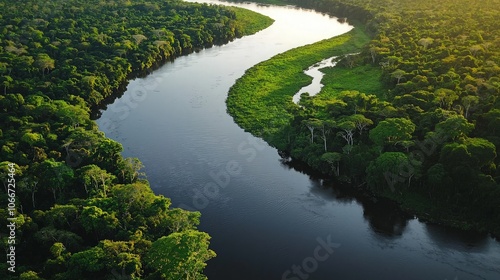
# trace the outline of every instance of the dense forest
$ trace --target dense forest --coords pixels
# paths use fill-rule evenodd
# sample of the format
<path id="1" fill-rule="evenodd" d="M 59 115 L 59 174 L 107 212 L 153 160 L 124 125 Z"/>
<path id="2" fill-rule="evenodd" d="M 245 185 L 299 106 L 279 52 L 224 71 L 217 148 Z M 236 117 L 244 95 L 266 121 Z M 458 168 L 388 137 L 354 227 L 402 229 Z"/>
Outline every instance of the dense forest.
<path id="1" fill-rule="evenodd" d="M 500 236 L 500 159 L 497 154 L 500 141 L 500 4 L 498 0 L 483 1 L 447 0 L 402 1 L 382 0 L 288 0 L 283 2 L 311 8 L 334 15 L 357 25 L 362 32 L 354 31 L 342 36 L 344 43 L 326 41 L 292 50 L 252 67 L 231 89 L 227 102 L 228 111 L 243 128 L 263 138 L 288 156 L 302 161 L 317 170 L 370 195 L 387 197 L 396 201 L 405 209 L 429 221 L 444 223 L 462 228 L 493 232 L 496 236 Z M 312 65 L 308 57 L 320 51 L 324 53 L 315 62 L 333 55 L 339 56 L 337 67 L 321 70 L 325 73 L 322 91 L 314 97 L 303 95 L 298 106 L 292 102 L 292 96 L 312 80 L 301 72 Z M 352 45 L 353 40 L 362 40 L 361 32 L 371 37 L 361 48 Z M 330 44 L 331 52 L 326 52 L 325 44 Z M 287 73 L 287 78 L 278 77 L 281 72 Z"/>
<path id="2" fill-rule="evenodd" d="M 0 160 L 0 174 L 4 187 L 0 193 L 0 218 L 2 243 L 6 249 L 0 267 L 0 279 L 207 279 L 202 273 L 207 261 L 216 255 L 209 247 L 210 235 L 196 230 L 201 214 L 171 207 L 170 199 L 154 194 L 141 170 L 143 166 L 137 158 L 122 158 L 122 145 L 105 137 L 89 116 L 103 100 L 122 91 L 128 79 L 177 56 L 217 44 L 222 44 L 241 36 L 253 33 L 272 24 L 272 19 L 246 10 L 172 0 L 167 1 L 121 0 L 110 1 L 52 0 L 2 1 L 0 5 Z"/>

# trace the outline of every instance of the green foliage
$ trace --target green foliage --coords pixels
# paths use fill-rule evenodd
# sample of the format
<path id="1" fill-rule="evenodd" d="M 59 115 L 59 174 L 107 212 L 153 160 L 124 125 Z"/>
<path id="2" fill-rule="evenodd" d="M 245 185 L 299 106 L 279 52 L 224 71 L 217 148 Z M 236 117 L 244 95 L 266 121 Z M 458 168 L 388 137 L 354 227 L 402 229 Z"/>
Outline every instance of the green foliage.
<path id="1" fill-rule="evenodd" d="M 381 154 L 375 161 L 371 162 L 367 169 L 368 180 L 367 181 L 369 187 L 379 191 L 390 188 L 393 192 L 396 184 L 404 182 L 406 178 L 404 173 L 406 168 L 407 170 L 410 165 L 411 167 L 408 157 L 404 153 L 398 152 L 387 152 Z"/>
<path id="2" fill-rule="evenodd" d="M 415 125 L 410 120 L 402 118 L 388 118 L 382 121 L 374 128 L 370 131 L 369 136 L 372 141 L 378 146 L 382 147 L 386 144 L 395 144 L 401 141 L 405 141 L 410 140 L 415 129 Z"/>
<path id="3" fill-rule="evenodd" d="M 75 275 L 81 275 L 85 278 L 95 275 L 91 273 L 100 272 L 104 267 L 105 263 L 104 260 L 105 254 L 103 249 L 98 247 L 93 247 L 93 248 L 73 254 L 70 259 L 68 265 L 71 271 L 76 271 L 78 274 L 75 273 Z"/>
<path id="4" fill-rule="evenodd" d="M 45 141 L 42 135 L 38 133 L 33 133 L 27 132 L 21 137 L 21 141 L 26 143 L 31 146 L 37 145 L 41 145 L 45 143 Z"/>
<path id="5" fill-rule="evenodd" d="M 153 243 L 146 257 L 146 261 L 149 267 L 157 273 L 160 279 L 174 280 L 175 279 L 194 279 L 198 280 L 207 279 L 201 272 L 206 266 L 205 262 L 216 256 L 215 252 L 207 248 L 210 237 L 206 233 L 190 230 L 174 233 L 159 239 Z"/>
<path id="6" fill-rule="evenodd" d="M 239 30 L 239 36 L 253 34 L 270 26 L 274 21 L 274 20 L 268 17 L 246 9 L 235 7 L 226 7 L 230 10 L 233 11 L 238 19 L 239 19 L 236 25 L 237 30 Z"/>
<path id="7" fill-rule="evenodd" d="M 77 222 L 80 211 L 75 205 L 56 205 L 45 212 L 44 219 L 46 223 L 51 225 L 57 229 L 70 230 L 74 227 L 76 222 Z"/>
<path id="8" fill-rule="evenodd" d="M 384 98 L 384 96 L 387 92 L 386 86 L 382 83 L 380 81 L 382 75 L 382 71 L 380 68 L 368 65 L 361 65 L 351 68 L 339 67 L 324 68 L 320 70 L 325 73 L 325 75 L 322 80 L 323 87 L 319 98 L 315 98 L 315 103 L 317 99 L 323 100 L 326 102 L 336 96 L 343 91 L 356 91 L 364 93 L 374 94 L 380 98 Z"/>
<path id="9" fill-rule="evenodd" d="M 101 196 L 106 197 L 110 186 L 114 179 L 116 179 L 116 176 L 110 174 L 100 168 L 96 165 L 88 165 L 79 169 L 80 174 L 81 173 L 80 177 L 83 182 L 85 189 L 87 193 L 91 192 L 94 194 L 98 194 Z M 92 191 L 89 190 L 90 187 Z"/>
<path id="10" fill-rule="evenodd" d="M 39 248 L 43 248 L 46 253 L 51 245 L 55 242 L 59 242 L 63 244 L 67 248 L 72 251 L 81 250 L 83 241 L 82 237 L 75 233 L 69 231 L 56 229 L 52 226 L 48 226 L 42 228 L 34 234 L 34 238 Z"/>
<path id="11" fill-rule="evenodd" d="M 443 121 L 436 124 L 435 131 L 438 135 L 446 136 L 453 140 L 459 138 L 463 138 L 467 136 L 474 128 L 474 124 L 469 123 L 462 115 L 455 115 L 457 116 L 452 116 Z"/>
<path id="12" fill-rule="evenodd" d="M 57 201 L 57 194 L 65 192 L 65 188 L 71 185 L 72 181 L 74 177 L 74 171 L 68 166 L 63 162 L 58 162 L 51 159 L 49 159 L 42 162 L 38 167 L 40 179 L 43 188 L 52 192 L 54 201 Z"/>
<path id="13" fill-rule="evenodd" d="M 82 226 L 87 233 L 95 234 L 97 239 L 98 240 L 106 238 L 111 238 L 115 234 L 117 229 L 119 225 L 119 221 L 113 213 L 109 213 L 95 206 L 88 206 L 83 208 L 80 219 Z"/>
<path id="14" fill-rule="evenodd" d="M 99 247 L 102 247 L 105 254 L 105 259 L 106 269 L 122 273 L 122 275 L 130 275 L 131 279 L 140 276 L 142 269 L 141 256 L 138 254 L 134 243 L 129 241 L 115 241 L 105 240 L 100 242 Z"/>
<path id="15" fill-rule="evenodd" d="M 19 279 L 22 280 L 43 280 L 43 278 L 39 277 L 37 273 L 33 271 L 28 271 L 20 274 Z"/>
<path id="16" fill-rule="evenodd" d="M 468 138 L 461 142 L 456 142 L 445 145 L 442 150 L 440 160 L 445 166 L 449 166 L 454 168 L 458 166 L 465 166 L 471 169 L 475 169 L 480 168 L 493 162 L 497 155 L 496 152 L 496 148 L 494 144 L 485 139 L 479 138 Z"/>
<path id="17" fill-rule="evenodd" d="M 331 166 L 331 170 L 335 172 L 333 173 L 337 176 L 339 176 L 340 172 L 339 166 L 339 162 L 340 162 L 342 158 L 342 154 L 341 153 L 333 152 L 327 152 L 329 153 L 325 153 L 321 156 L 321 160 L 322 160 L 326 162 Z"/>
<path id="18" fill-rule="evenodd" d="M 61 256 L 62 254 L 66 249 L 62 243 L 58 242 L 56 242 L 50 249 L 51 254 L 52 252 L 53 257 L 57 258 Z"/>

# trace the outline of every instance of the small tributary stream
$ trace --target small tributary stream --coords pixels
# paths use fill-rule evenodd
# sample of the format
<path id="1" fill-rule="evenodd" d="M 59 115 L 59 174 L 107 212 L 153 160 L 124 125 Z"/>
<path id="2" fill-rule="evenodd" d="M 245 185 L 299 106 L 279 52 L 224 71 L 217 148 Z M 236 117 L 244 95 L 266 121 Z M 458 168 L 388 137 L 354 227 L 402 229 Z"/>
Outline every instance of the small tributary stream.
<path id="1" fill-rule="evenodd" d="M 124 156 L 138 157 L 146 166 L 145 171 L 155 193 L 171 197 L 173 206 L 199 210 L 202 214 L 200 229 L 212 235 L 211 247 L 219 255 L 208 263 L 206 274 L 213 280 L 318 279 L 500 279 L 500 243 L 485 235 L 462 232 L 438 226 L 425 224 L 412 217 L 405 216 L 388 204 L 357 198 L 355 192 L 340 189 L 328 182 L 314 177 L 282 159 L 276 150 L 239 128 L 226 112 L 225 100 L 229 89 L 246 69 L 283 51 L 347 32 L 352 27 L 324 14 L 298 8 L 240 4 L 277 20 L 271 27 L 254 35 L 242 38 L 223 46 L 218 46 L 185 56 L 165 65 L 144 78 L 135 79 L 130 82 L 124 95 L 108 106 L 97 122 L 107 136 L 124 144 Z M 202 1 L 209 3 L 221 3 L 217 1 Z"/>
<path id="2" fill-rule="evenodd" d="M 313 78 L 310 84 L 301 88 L 293 97 L 293 103 L 298 104 L 300 100 L 303 93 L 308 93 L 310 97 L 318 94 L 323 86 L 321 83 L 324 73 L 319 70 L 328 67 L 333 67 L 336 65 L 337 61 L 334 60 L 338 57 L 330 57 L 319 62 L 313 65 L 303 72 Z"/>

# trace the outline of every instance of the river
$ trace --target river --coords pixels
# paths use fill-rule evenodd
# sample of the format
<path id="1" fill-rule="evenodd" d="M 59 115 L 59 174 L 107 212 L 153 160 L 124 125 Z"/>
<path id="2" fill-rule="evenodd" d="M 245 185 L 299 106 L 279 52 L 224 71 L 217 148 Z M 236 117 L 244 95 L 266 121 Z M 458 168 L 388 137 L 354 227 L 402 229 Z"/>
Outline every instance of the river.
<path id="1" fill-rule="evenodd" d="M 202 211 L 200 229 L 212 235 L 211 247 L 219 255 L 209 262 L 205 271 L 210 280 L 335 279 L 500 279 L 500 243 L 484 234 L 469 233 L 423 223 L 413 217 L 405 216 L 387 203 L 368 201 L 358 198 L 355 193 L 314 177 L 282 160 L 277 151 L 238 127 L 226 112 L 225 100 L 228 90 L 246 69 L 283 51 L 347 32 L 352 27 L 326 15 L 309 10 L 241 3 L 242 6 L 269 16 L 277 20 L 272 26 L 254 35 L 238 39 L 226 45 L 213 47 L 182 57 L 166 64 L 146 77 L 131 80 L 124 94 L 106 108 L 97 122 L 107 136 L 124 144 L 124 156 L 137 157 L 144 163 L 147 176 L 155 193 L 171 197 L 173 206 Z"/>

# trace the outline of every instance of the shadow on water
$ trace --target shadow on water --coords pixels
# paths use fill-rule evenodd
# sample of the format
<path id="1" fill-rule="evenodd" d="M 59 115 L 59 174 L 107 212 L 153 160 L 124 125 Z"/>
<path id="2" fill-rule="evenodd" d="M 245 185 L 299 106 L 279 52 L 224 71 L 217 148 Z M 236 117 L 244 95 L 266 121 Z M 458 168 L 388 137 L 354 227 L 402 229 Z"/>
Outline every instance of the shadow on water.
<path id="1" fill-rule="evenodd" d="M 280 162 L 281 166 L 287 169 L 292 169 L 308 176 L 313 186 L 310 191 L 314 195 L 319 196 L 326 200 L 334 200 L 341 203 L 349 203 L 356 202 L 363 206 L 363 217 L 369 224 L 372 231 L 377 234 L 386 237 L 395 237 L 402 236 L 409 220 L 414 218 L 400 210 L 397 204 L 386 199 L 376 198 L 365 192 L 348 184 L 342 184 L 337 181 L 314 170 L 303 162 L 291 158 L 282 153 L 279 153 L 281 157 Z"/>
<path id="2" fill-rule="evenodd" d="M 461 250 L 465 249 L 470 252 L 482 252 L 488 248 L 489 243 L 488 241 L 490 236 L 486 233 L 480 233 L 473 231 L 469 231 L 459 230 L 452 228 L 431 224 L 425 224 L 425 229 L 429 237 L 434 243 L 437 247 L 444 249 Z"/>
<path id="3" fill-rule="evenodd" d="M 363 207 L 363 218 L 368 222 L 372 232 L 382 237 L 389 238 L 399 238 L 404 234 L 409 221 L 414 219 L 413 215 L 403 212 L 395 202 L 382 198 L 376 198 L 361 189 L 357 188 L 352 185 L 339 182 L 314 170 L 305 163 L 299 160 L 293 159 L 284 153 L 278 152 L 280 156 L 280 165 L 286 169 L 292 169 L 308 176 L 311 182 L 311 194 L 326 200 L 334 200 L 337 202 L 345 204 L 355 202 L 359 204 Z M 431 239 L 435 242 L 437 246 L 453 249 L 473 248 L 479 252 L 487 248 L 489 237 L 488 233 L 482 233 L 475 231 L 467 231 L 435 224 L 425 223 L 425 229 Z"/>
<path id="4" fill-rule="evenodd" d="M 371 229 L 378 234 L 385 237 L 398 237 L 402 236 L 408 224 L 408 221 L 414 217 L 402 212 L 394 203 L 386 201 L 379 201 L 376 202 L 368 201 L 362 203 L 364 211 L 363 216 L 369 223 Z"/>

